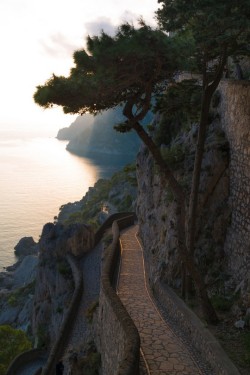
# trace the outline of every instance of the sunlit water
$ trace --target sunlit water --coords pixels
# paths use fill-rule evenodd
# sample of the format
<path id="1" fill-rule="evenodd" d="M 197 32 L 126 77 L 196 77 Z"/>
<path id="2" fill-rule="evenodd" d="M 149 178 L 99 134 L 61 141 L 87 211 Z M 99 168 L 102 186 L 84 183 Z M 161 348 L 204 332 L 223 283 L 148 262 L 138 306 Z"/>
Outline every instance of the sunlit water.
<path id="1" fill-rule="evenodd" d="M 93 164 L 90 160 L 74 156 L 65 150 L 66 144 L 53 138 L 44 137 L 19 136 L 0 131 L 0 269 L 15 262 L 14 247 L 22 236 L 32 236 L 37 241 L 43 226 L 46 222 L 53 222 L 54 216 L 58 215 L 59 207 L 63 204 L 81 199 L 88 189 L 101 176 L 105 175 L 105 171 Z"/>

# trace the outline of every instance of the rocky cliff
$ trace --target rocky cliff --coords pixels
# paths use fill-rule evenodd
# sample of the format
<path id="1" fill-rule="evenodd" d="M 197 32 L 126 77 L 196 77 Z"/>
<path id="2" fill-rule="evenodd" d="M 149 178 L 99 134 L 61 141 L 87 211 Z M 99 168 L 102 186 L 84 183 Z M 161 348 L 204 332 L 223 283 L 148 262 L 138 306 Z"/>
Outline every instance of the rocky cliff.
<path id="1" fill-rule="evenodd" d="M 71 269 L 65 258 L 66 254 L 70 253 L 80 258 L 84 253 L 92 248 L 94 239 L 92 230 L 87 226 L 74 224 L 67 226 L 49 223 L 44 226 L 39 244 L 39 260 L 36 281 L 35 293 L 33 303 L 32 328 L 33 334 L 36 338 L 36 345 L 39 347 L 48 347 L 53 343 L 58 334 L 60 326 L 67 312 L 74 288 L 73 279 Z"/>
<path id="2" fill-rule="evenodd" d="M 144 245 L 150 279 L 152 286 L 157 279 L 164 280 L 170 285 L 176 288 L 180 287 L 181 281 L 181 261 L 178 253 L 177 244 L 175 203 L 171 192 L 161 179 L 159 174 L 150 155 L 146 149 L 142 147 L 137 160 L 138 193 L 137 208 L 137 213 L 140 225 L 140 233 Z M 199 195 L 199 217 L 197 221 L 199 223 L 196 256 L 203 274 L 206 274 L 207 282 L 213 277 L 219 277 L 222 270 L 222 260 L 224 256 L 223 245 L 225 238 L 227 224 L 230 217 L 230 210 L 228 206 L 229 183 L 228 172 L 228 146 L 218 122 L 214 122 L 210 127 L 209 135 L 207 139 L 205 155 L 202 166 L 202 180 Z M 175 172 L 176 177 L 186 189 L 187 195 L 189 191 L 194 160 L 197 129 L 194 125 L 189 132 L 180 134 L 165 151 L 168 160 Z"/>
<path id="3" fill-rule="evenodd" d="M 57 138 L 60 139 L 67 139 L 70 141 L 67 146 L 67 150 L 78 155 L 90 158 L 102 165 L 105 164 L 115 164 L 122 166 L 133 161 L 140 146 L 140 141 L 136 134 L 132 132 L 128 133 L 122 134 L 114 130 L 115 125 L 125 120 L 121 107 L 116 107 L 118 108 L 111 109 L 95 116 L 87 114 L 76 118 L 76 121 L 68 128 L 61 129 L 58 133 Z M 152 116 L 151 112 L 144 121 L 146 125 L 151 122 Z"/>
<path id="4" fill-rule="evenodd" d="M 137 193 L 137 182 L 136 178 L 135 165 L 131 164 L 126 166 L 121 170 L 113 174 L 112 178 L 106 179 L 99 179 L 92 188 L 91 186 L 87 193 L 80 201 L 66 204 L 61 206 L 59 214 L 56 220 L 60 223 L 88 223 L 95 228 L 99 226 L 113 213 L 125 211 L 135 211 L 135 204 Z"/>
<path id="5" fill-rule="evenodd" d="M 234 306 L 234 312 L 239 319 L 245 316 L 250 306 L 249 271 L 250 264 L 249 235 L 249 168 L 250 164 L 249 153 L 250 148 L 249 137 L 249 123 L 250 117 L 249 110 L 250 88 L 249 82 L 226 81 L 221 83 L 219 90 L 221 94 L 219 106 L 212 113 L 213 120 L 209 126 L 202 168 L 201 182 L 199 194 L 197 242 L 195 252 L 196 259 L 207 283 L 210 293 Z M 137 213 L 140 225 L 140 233 L 145 249 L 146 262 L 152 286 L 158 278 L 178 289 L 181 283 L 181 261 L 178 254 L 175 227 L 176 223 L 175 204 L 171 192 L 161 179 L 158 173 L 153 161 L 146 148 L 142 147 L 137 159 L 138 194 L 137 207 Z M 174 171 L 177 178 L 189 193 L 194 158 L 197 129 L 194 124 L 189 132 L 182 132 L 167 146 L 162 145 L 162 152 Z"/>

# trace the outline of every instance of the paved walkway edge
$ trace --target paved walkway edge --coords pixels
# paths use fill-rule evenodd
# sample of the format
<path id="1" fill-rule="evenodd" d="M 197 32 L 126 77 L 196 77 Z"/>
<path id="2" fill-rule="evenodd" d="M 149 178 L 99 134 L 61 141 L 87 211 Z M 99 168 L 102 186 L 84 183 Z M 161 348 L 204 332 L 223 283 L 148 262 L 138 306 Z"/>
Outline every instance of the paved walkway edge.
<path id="1" fill-rule="evenodd" d="M 153 285 L 153 295 L 160 304 L 162 308 L 173 322 L 178 326 L 183 333 L 189 336 L 194 346 L 200 353 L 204 360 L 208 362 L 217 375 L 240 375 L 239 371 L 229 358 L 216 339 L 209 331 L 202 322 L 174 292 L 171 288 L 164 284 L 158 282 Z"/>
<path id="2" fill-rule="evenodd" d="M 140 343 L 140 338 L 134 323 L 116 293 L 114 288 L 119 258 L 120 248 L 120 244 L 119 240 L 120 230 L 134 224 L 134 214 L 129 216 L 126 216 L 122 219 L 115 221 L 112 226 L 113 240 L 112 244 L 105 250 L 102 270 L 100 295 L 99 304 L 99 314 L 100 337 L 99 348 L 102 358 L 102 367 L 103 375 L 139 375 Z"/>

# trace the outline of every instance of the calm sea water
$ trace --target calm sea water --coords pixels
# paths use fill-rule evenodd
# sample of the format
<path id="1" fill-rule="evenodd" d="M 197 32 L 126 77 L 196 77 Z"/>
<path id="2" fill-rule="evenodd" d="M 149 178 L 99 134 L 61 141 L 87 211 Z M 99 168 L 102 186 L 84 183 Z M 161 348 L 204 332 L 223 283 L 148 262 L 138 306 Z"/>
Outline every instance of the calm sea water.
<path id="1" fill-rule="evenodd" d="M 20 133 L 19 135 L 4 131 L 0 131 L 0 270 L 15 262 L 14 247 L 21 237 L 32 236 L 37 241 L 45 223 L 51 222 L 58 213 L 60 206 L 68 202 L 73 202 L 80 199 L 95 182 L 101 176 L 105 175 L 105 171 L 98 167 L 89 160 L 75 156 L 65 150 L 66 143 L 46 136 L 39 137 Z"/>

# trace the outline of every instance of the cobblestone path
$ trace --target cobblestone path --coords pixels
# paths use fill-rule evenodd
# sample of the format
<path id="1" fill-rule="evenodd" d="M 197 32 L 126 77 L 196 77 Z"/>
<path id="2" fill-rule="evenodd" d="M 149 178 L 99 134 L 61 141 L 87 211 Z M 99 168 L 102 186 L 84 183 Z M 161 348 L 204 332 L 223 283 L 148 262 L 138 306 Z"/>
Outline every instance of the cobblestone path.
<path id="1" fill-rule="evenodd" d="M 142 250 L 139 242 L 136 237 L 138 229 L 136 225 L 123 231 L 120 238 L 122 249 L 120 272 L 118 283 L 118 294 L 122 302 L 136 325 L 140 335 L 141 343 L 141 373 L 153 375 L 199 375 L 208 374 L 193 357 L 191 352 L 176 334 L 167 322 L 165 322 L 148 292 L 145 279 L 144 263 Z"/>

